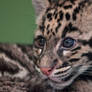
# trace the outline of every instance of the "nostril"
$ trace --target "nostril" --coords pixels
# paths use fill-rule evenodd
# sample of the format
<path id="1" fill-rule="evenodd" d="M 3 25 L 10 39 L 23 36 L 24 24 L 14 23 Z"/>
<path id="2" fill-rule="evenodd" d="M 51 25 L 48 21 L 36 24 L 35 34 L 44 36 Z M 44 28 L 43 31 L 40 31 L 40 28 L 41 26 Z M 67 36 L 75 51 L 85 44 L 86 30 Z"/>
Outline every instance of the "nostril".
<path id="1" fill-rule="evenodd" d="M 52 68 L 47 71 L 50 72 L 51 72 L 53 68 Z"/>
<path id="2" fill-rule="evenodd" d="M 53 69 L 54 68 L 40 68 L 40 70 L 41 70 L 43 74 L 48 75 L 46 76 L 50 75 Z"/>
<path id="3" fill-rule="evenodd" d="M 56 59 L 52 62 L 56 65 L 58 61 L 57 59 Z"/>

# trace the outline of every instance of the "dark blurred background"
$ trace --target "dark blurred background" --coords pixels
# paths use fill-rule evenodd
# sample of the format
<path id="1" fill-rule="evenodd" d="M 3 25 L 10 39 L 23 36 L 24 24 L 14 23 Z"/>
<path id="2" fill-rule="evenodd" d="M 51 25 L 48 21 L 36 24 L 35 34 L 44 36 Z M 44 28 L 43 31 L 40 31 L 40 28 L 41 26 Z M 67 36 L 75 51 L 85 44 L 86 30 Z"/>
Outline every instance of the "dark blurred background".
<path id="1" fill-rule="evenodd" d="M 34 9 L 32 5 L 32 1 L 30 0 L 0 0 L 0 42 L 16 43 L 32 43 L 34 34 L 34 30 L 36 29 L 35 20 L 35 14 Z"/>

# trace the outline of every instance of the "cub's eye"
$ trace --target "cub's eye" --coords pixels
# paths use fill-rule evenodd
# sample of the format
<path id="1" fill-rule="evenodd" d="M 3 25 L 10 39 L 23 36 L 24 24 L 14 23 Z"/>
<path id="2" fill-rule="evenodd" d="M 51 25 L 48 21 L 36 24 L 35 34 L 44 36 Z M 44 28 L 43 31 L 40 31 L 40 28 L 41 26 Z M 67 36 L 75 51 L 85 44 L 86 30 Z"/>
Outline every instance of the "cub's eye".
<path id="1" fill-rule="evenodd" d="M 38 36 L 35 40 L 35 42 L 34 43 L 37 48 L 43 48 L 46 42 L 46 39 L 42 36 Z"/>
<path id="2" fill-rule="evenodd" d="M 70 37 L 66 37 L 63 41 L 62 43 L 63 47 L 68 48 L 69 48 L 73 47 L 75 43 L 75 39 L 74 39 Z"/>

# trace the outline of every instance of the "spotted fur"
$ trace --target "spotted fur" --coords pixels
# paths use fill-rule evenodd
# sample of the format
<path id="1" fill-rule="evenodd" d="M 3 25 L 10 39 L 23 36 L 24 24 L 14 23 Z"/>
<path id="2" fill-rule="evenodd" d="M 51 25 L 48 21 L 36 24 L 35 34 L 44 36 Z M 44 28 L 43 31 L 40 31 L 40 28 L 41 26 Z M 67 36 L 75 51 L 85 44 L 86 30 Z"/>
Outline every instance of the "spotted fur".
<path id="1" fill-rule="evenodd" d="M 27 87 L 33 92 L 36 91 L 38 92 L 38 89 L 42 87 L 47 90 L 44 91 L 47 92 L 52 92 L 54 88 L 54 92 L 92 92 L 92 0 L 32 0 L 35 9 L 37 20 L 37 31 L 36 29 L 33 45 L 29 45 L 9 44 L 1 44 L 0 42 L 0 76 L 1 80 L 0 84 L 1 83 L 5 84 L 2 82 L 3 78 L 2 77 L 18 78 L 31 83 L 31 88 Z M 38 73 L 42 77 L 38 78 Z M 0 86 L 2 90 L 5 86 L 3 84 L 3 88 Z M 35 84 L 36 82 L 36 86 L 34 86 Z M 35 71 L 36 69 L 38 72 Z M 29 81 L 31 80 L 32 82 Z M 15 92 L 15 87 L 14 90 Z M 34 69 L 35 66 L 35 70 Z"/>

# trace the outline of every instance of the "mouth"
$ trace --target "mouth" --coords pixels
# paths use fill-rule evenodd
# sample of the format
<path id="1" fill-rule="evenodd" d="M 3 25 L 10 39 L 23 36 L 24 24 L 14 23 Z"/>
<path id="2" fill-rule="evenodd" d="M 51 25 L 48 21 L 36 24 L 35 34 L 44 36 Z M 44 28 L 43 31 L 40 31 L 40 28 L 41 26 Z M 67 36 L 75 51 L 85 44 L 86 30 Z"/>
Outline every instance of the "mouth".
<path id="1" fill-rule="evenodd" d="M 48 82 L 51 87 L 55 88 L 55 89 L 60 89 L 61 90 L 61 89 L 64 89 L 66 87 L 72 84 L 72 83 L 75 79 L 78 76 L 77 71 L 75 71 L 75 69 L 72 69 L 72 68 L 69 69 L 68 67 L 67 70 L 64 72 L 64 71 L 59 72 L 59 70 L 55 70 L 49 76 L 46 76 L 43 73 L 42 75 L 44 75 L 43 77 L 44 77 L 44 79 L 48 80 Z M 63 70 L 65 70 L 64 68 Z M 45 77 L 44 76 L 45 76 Z"/>
<path id="2" fill-rule="evenodd" d="M 57 70 L 52 72 L 48 77 L 48 79 L 52 81 L 53 82 L 59 83 L 63 83 L 69 80 L 70 80 L 71 77 L 73 77 L 74 73 L 73 74 L 72 68 L 67 68 L 66 70 L 62 69 L 65 71 L 61 71 Z"/>

